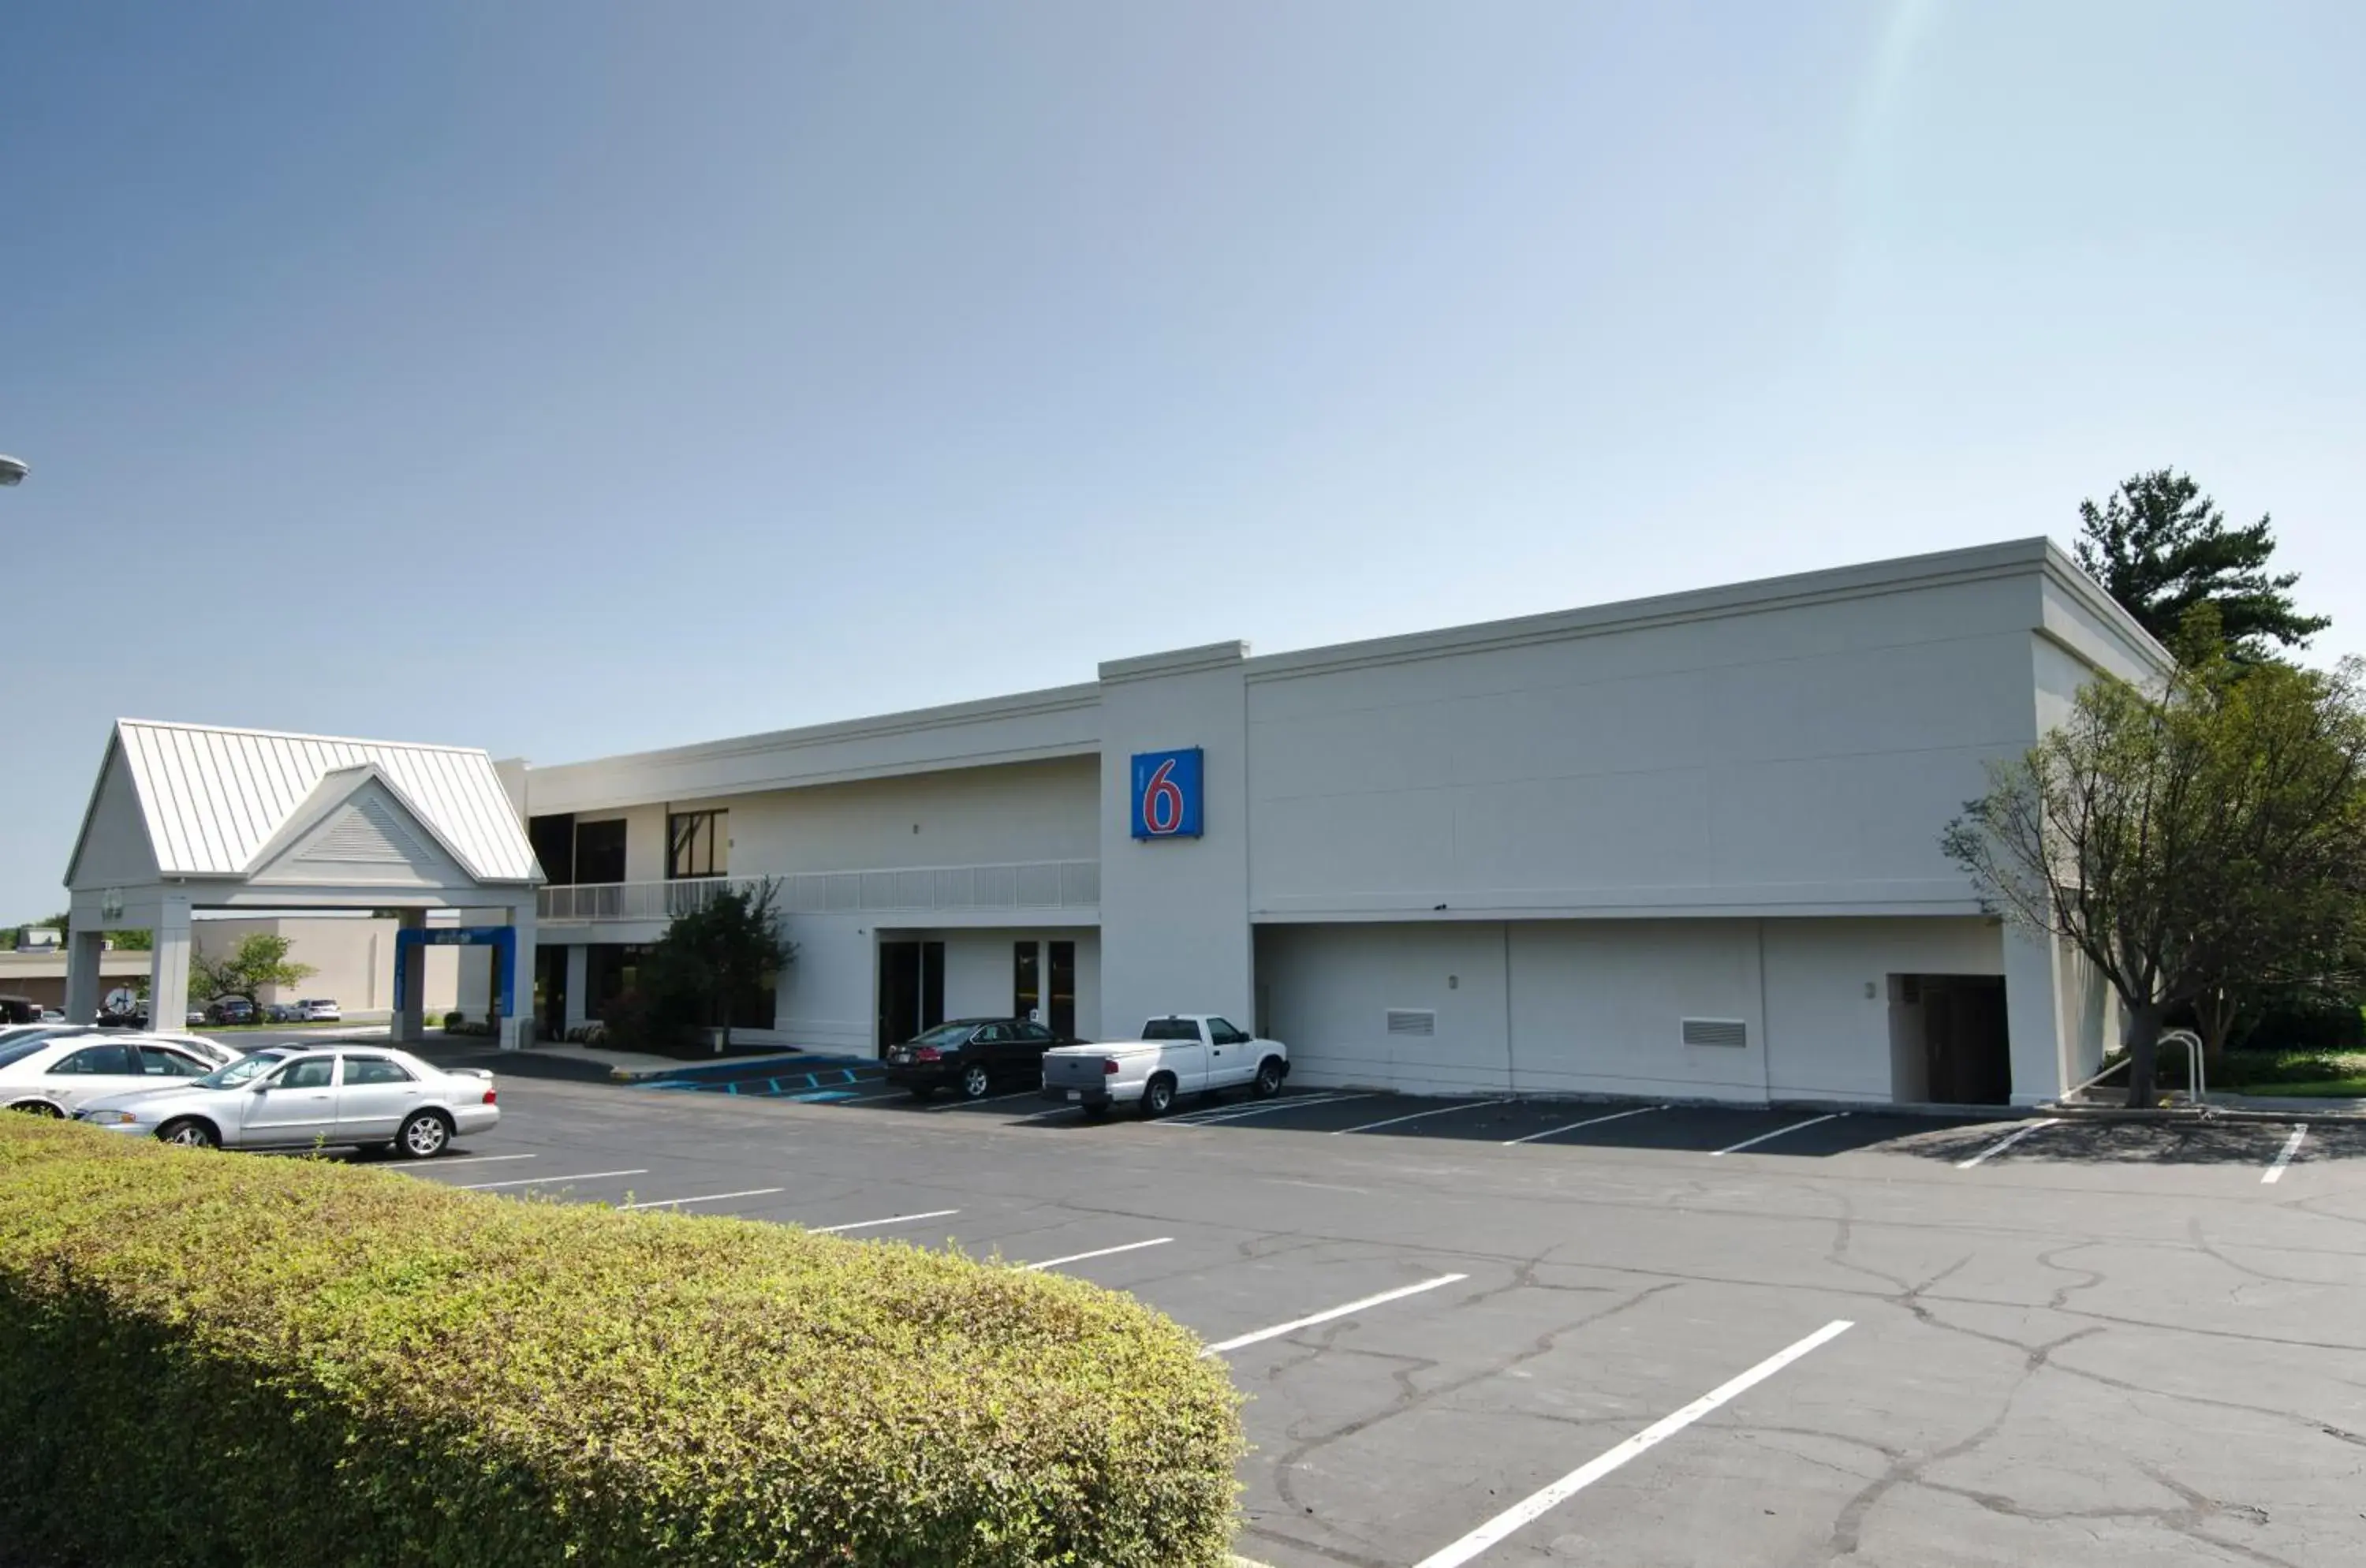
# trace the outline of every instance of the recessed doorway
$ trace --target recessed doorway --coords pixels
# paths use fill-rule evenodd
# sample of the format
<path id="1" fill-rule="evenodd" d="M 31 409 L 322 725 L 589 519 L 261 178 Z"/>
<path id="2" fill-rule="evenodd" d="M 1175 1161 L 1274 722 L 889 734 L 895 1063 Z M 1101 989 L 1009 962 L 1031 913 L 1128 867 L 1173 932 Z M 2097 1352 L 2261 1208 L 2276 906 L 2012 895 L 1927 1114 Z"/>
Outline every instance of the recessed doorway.
<path id="1" fill-rule="evenodd" d="M 1980 1105 L 2009 1105 L 2012 1096 L 2004 978 L 1996 975 L 1889 975 L 1893 1098 L 1898 1101 Z"/>

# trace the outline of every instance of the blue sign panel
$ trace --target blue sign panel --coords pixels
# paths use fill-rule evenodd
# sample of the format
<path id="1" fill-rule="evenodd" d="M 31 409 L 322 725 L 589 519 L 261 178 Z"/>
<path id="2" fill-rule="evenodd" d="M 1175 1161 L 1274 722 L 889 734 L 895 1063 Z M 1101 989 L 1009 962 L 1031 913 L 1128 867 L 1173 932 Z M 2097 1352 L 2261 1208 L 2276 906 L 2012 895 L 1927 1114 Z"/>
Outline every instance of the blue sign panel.
<path id="1" fill-rule="evenodd" d="M 1132 834 L 1137 840 L 1201 836 L 1203 831 L 1203 771 L 1201 749 L 1192 749 L 1134 754 L 1132 760 Z"/>

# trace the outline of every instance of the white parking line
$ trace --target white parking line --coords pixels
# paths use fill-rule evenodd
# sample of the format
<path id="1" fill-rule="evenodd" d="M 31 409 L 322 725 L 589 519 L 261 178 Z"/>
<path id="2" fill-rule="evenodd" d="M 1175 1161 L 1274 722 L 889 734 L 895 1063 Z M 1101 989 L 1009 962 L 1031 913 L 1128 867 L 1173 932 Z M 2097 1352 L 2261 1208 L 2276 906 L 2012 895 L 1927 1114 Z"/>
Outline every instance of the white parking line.
<path id="1" fill-rule="evenodd" d="M 2046 1118 L 2034 1121 L 2024 1125 L 1975 1155 L 1957 1163 L 1955 1168 L 1960 1169 L 1973 1168 L 1996 1155 L 2001 1153 L 2042 1129 L 2057 1124 L 2059 1119 Z"/>
<path id="2" fill-rule="evenodd" d="M 471 1163 L 484 1163 L 523 1160 L 539 1157 L 535 1152 L 465 1156 L 434 1156 L 393 1162 L 392 1168 L 400 1169 L 430 1165 L 440 1167 Z"/>
<path id="3" fill-rule="evenodd" d="M 1346 1129 L 1335 1130 L 1331 1135 L 1367 1132 L 1459 1111 L 1493 1107 L 1513 1102 L 1510 1098 L 1452 1104 Z"/>
<path id="4" fill-rule="evenodd" d="M 1601 1123 L 1670 1109 L 1666 1104 L 1631 1109 L 1598 1116 L 1505 1141 L 1502 1146 L 1514 1146 Z"/>
<path id="5" fill-rule="evenodd" d="M 619 1205 L 623 1210 L 636 1210 L 717 1201 L 776 1194 L 785 1190 L 776 1187 L 769 1189 L 750 1190 L 717 1194 L 654 1201 L 637 1201 Z"/>
<path id="6" fill-rule="evenodd" d="M 1805 1128 L 1846 1116 L 1846 1112 L 1823 1114 L 1798 1122 L 1711 1152 L 1713 1157 L 1741 1151 Z"/>
<path id="7" fill-rule="evenodd" d="M 1160 1124 L 1171 1126 L 1192 1126 L 1206 1125 L 1279 1111 L 1379 1097 L 1377 1092 L 1302 1097 L 1292 1099 L 1279 1099 L 1250 1106 L 1219 1106 L 1193 1111 L 1166 1119 Z"/>
<path id="8" fill-rule="evenodd" d="M 1200 1354 L 1200 1359 L 1206 1359 L 1374 1307 L 1462 1280 L 1469 1277 L 1461 1273 L 1450 1273 L 1429 1280 L 1366 1297 L 1323 1312 L 1207 1346 Z"/>
<path id="9" fill-rule="evenodd" d="M 1834 1321 L 1651 1427 L 1493 1518 L 1461 1539 L 1422 1560 L 1415 1568 L 1457 1568 L 1651 1448 L 1854 1326 L 1847 1319 Z"/>
<path id="10" fill-rule="evenodd" d="M 1023 1265 L 1020 1271 L 1038 1271 L 1072 1263 L 1166 1245 L 1173 1241 L 1173 1237 L 1162 1237 L 1094 1250 Z"/>
<path id="11" fill-rule="evenodd" d="M 959 1111 L 971 1107 L 990 1104 L 1020 1099 L 1040 1099 L 1041 1092 L 1039 1089 L 996 1096 L 986 1097 L 975 1100 L 961 1100 L 949 1104 L 930 1108 L 935 1113 Z"/>
<path id="12" fill-rule="evenodd" d="M 2288 1138 L 2261 1179 L 2262 1183 L 2272 1184 L 2279 1182 L 2285 1169 L 2296 1156 L 2304 1142 L 2307 1132 L 2307 1123 L 2301 1123 L 2293 1126 Z"/>
<path id="13" fill-rule="evenodd" d="M 813 1234 L 835 1234 L 847 1231 L 905 1224 L 955 1215 L 962 1212 L 957 1209 L 948 1209 L 820 1227 L 811 1227 Z"/>
<path id="14" fill-rule="evenodd" d="M 459 1190 L 479 1190 L 504 1188 L 561 1184 L 641 1175 L 649 1173 L 645 1168 L 575 1174 L 562 1177 L 523 1179 L 502 1181 L 465 1184 Z"/>

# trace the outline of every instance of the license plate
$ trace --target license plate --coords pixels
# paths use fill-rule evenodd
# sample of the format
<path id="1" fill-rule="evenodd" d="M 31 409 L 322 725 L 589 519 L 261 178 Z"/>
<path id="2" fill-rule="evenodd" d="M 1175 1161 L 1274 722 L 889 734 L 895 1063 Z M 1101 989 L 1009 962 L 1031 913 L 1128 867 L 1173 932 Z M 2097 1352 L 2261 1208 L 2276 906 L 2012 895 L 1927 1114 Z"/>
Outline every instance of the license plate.
<path id="1" fill-rule="evenodd" d="M 1081 1100 L 1081 1091 L 1076 1089 L 1068 1089 L 1066 1093 L 1066 1100 L 1073 1102 Z"/>

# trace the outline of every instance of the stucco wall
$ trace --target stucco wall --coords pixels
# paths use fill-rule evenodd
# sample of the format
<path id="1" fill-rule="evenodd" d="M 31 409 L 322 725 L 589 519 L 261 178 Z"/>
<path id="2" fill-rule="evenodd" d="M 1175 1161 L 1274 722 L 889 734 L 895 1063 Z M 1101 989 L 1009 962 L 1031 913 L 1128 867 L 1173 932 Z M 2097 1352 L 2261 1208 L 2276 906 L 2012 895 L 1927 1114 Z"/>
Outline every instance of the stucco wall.
<path id="1" fill-rule="evenodd" d="M 1098 852 L 1098 765 L 1092 758 L 1068 758 L 743 795 L 704 803 L 730 811 L 730 868 L 734 875 L 1094 858 Z"/>
<path id="2" fill-rule="evenodd" d="M 1981 785 L 1983 762 L 2032 742 L 2030 581 L 2005 579 L 1301 675 L 1253 673 L 1248 691 L 1252 906 L 1259 914 L 1414 913 L 1445 900 L 1456 909 L 1632 911 L 1845 907 L 1963 912 L 1969 890 L 1938 849 L 1939 829 Z"/>

